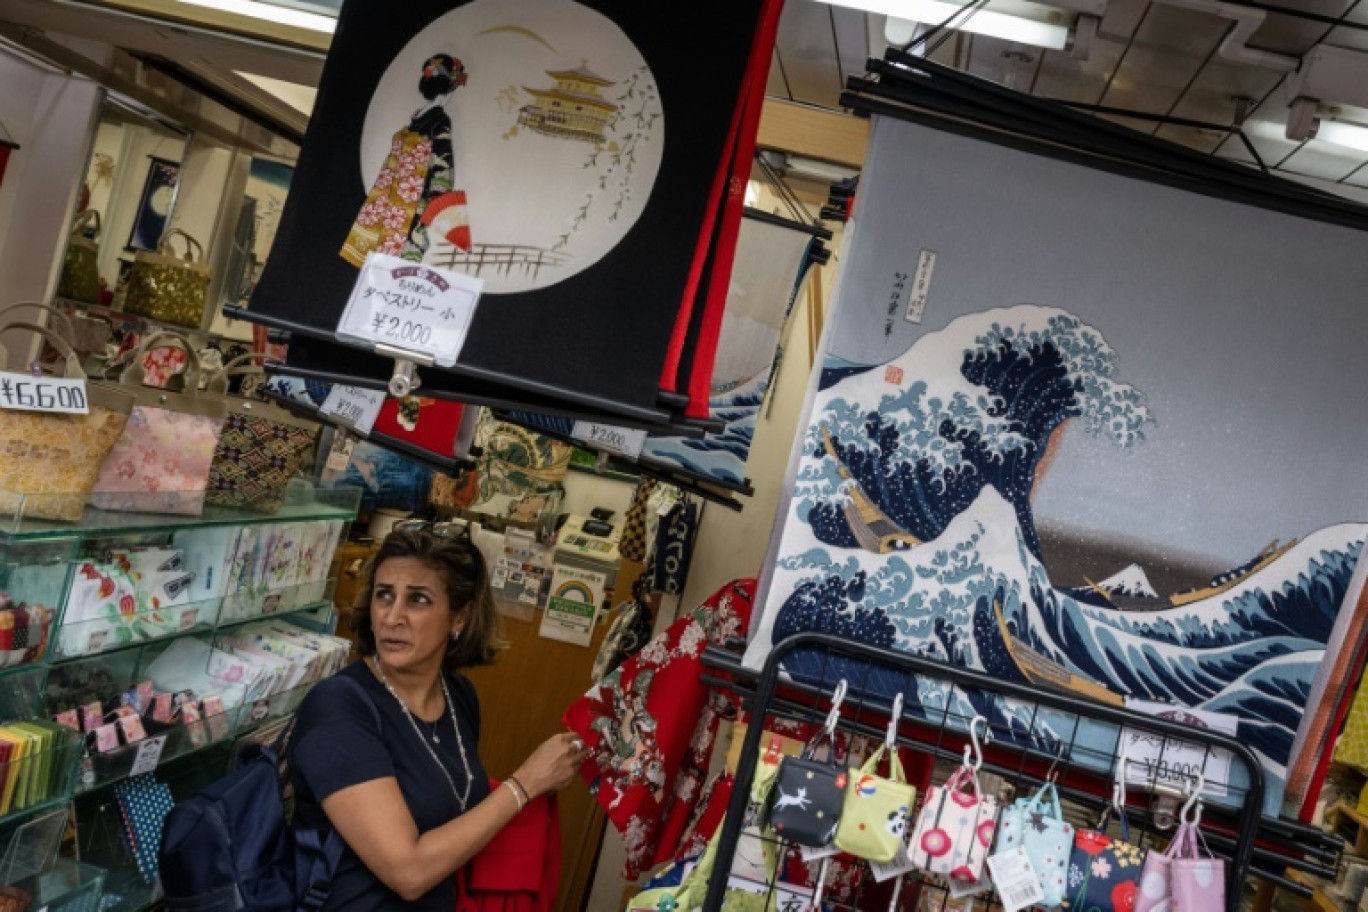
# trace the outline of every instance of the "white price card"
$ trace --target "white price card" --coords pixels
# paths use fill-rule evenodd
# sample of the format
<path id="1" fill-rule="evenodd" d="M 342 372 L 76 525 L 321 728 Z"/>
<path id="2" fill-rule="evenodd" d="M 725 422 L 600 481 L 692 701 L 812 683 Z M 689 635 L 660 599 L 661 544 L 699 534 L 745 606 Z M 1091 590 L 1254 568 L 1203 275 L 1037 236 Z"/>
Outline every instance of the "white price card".
<path id="1" fill-rule="evenodd" d="M 367 436 L 371 431 L 386 396 L 384 391 L 366 389 L 338 384 L 334 384 L 320 409 L 321 414 L 335 417 L 356 430 L 361 436 Z"/>
<path id="2" fill-rule="evenodd" d="M 598 449 L 605 450 L 632 459 L 639 457 L 646 441 L 647 433 L 642 430 L 632 429 L 586 421 L 576 421 L 571 433 L 572 437 Z"/>
<path id="3" fill-rule="evenodd" d="M 1199 771 L 1205 780 L 1205 795 L 1224 796 L 1228 793 L 1232 755 L 1227 751 L 1209 748 L 1200 744 L 1175 740 L 1155 733 L 1128 728 L 1123 730 L 1121 748 L 1128 760 L 1127 782 L 1133 784 L 1159 784 L 1181 792 L 1195 784 Z M 1235 735 L 1239 718 L 1226 714 L 1148 701 L 1126 700 L 1126 708 L 1192 728 L 1207 729 L 1227 735 Z"/>
<path id="4" fill-rule="evenodd" d="M 436 364 L 447 367 L 454 366 L 463 345 L 483 287 L 483 280 L 449 270 L 414 262 L 386 254 L 370 253 L 363 265 L 337 329 L 338 336 L 364 342 L 378 343 L 431 356 Z"/>
<path id="5" fill-rule="evenodd" d="M 881 883 L 893 878 L 910 872 L 916 869 L 916 864 L 909 858 L 905 845 L 900 847 L 892 860 L 885 863 L 869 861 L 869 866 L 876 882 Z"/>
<path id="6" fill-rule="evenodd" d="M 1043 901 L 1044 893 L 1037 874 L 1024 848 L 1019 847 L 988 857 L 987 862 L 997 893 L 1006 912 L 1014 912 Z"/>
<path id="7" fill-rule="evenodd" d="M 86 381 L 82 378 L 64 378 L 41 376 L 10 372 L 0 372 L 0 408 L 6 409 L 66 414 L 88 414 L 89 410 L 86 394 Z"/>
<path id="8" fill-rule="evenodd" d="M 349 464 L 354 450 L 356 439 L 345 432 L 336 434 L 324 465 L 328 471 L 335 472 L 345 471 Z"/>
<path id="9" fill-rule="evenodd" d="M 822 847 L 818 847 L 800 846 L 800 856 L 803 862 L 807 863 L 825 858 L 832 857 L 841 853 L 841 850 L 832 843 Z"/>
<path id="10" fill-rule="evenodd" d="M 129 774 L 132 777 L 151 772 L 155 770 L 158 764 L 167 740 L 167 735 L 160 735 L 145 740 L 140 744 L 133 764 Z"/>
<path id="11" fill-rule="evenodd" d="M 192 608 L 184 611 L 180 614 L 178 621 L 178 631 L 184 631 L 194 627 L 198 619 L 198 608 Z"/>

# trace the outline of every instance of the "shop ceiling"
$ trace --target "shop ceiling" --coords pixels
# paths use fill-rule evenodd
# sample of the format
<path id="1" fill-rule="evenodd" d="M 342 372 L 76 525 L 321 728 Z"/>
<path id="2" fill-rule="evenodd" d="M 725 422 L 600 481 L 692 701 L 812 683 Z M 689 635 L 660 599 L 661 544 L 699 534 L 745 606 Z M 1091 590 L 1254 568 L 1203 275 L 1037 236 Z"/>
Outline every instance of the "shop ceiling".
<path id="1" fill-rule="evenodd" d="M 1071 23 L 1080 7 L 1099 11 L 1086 57 L 957 30 L 932 53 L 934 60 L 1034 95 L 1096 108 L 1098 115 L 1217 156 L 1254 163 L 1250 146 L 1270 169 L 1298 180 L 1330 183 L 1338 193 L 1368 199 L 1368 147 L 1358 151 L 1319 139 L 1292 141 L 1286 137 L 1291 87 L 1313 81 L 1304 61 L 1319 47 L 1350 48 L 1349 62 L 1363 67 L 1315 86 L 1318 96 L 1309 114 L 1368 124 L 1368 86 L 1368 0 L 1284 0 L 1272 5 L 1204 0 L 1056 0 Z M 0 0 L 0 36 L 33 42 L 99 42 L 121 48 L 175 78 L 207 86 L 298 130 L 302 128 L 328 39 L 326 32 L 256 20 L 184 0 Z M 762 128 L 761 144 L 820 159 L 858 165 L 863 159 L 864 127 L 840 114 L 839 99 L 846 77 L 864 72 L 864 61 L 886 47 L 886 16 L 813 0 L 787 0 L 767 87 L 771 99 Z M 1238 27 L 1249 34 L 1243 42 L 1270 66 L 1236 62 L 1222 46 Z M 279 5 L 326 11 L 333 0 L 275 0 Z M 878 7 L 878 0 L 839 0 Z"/>

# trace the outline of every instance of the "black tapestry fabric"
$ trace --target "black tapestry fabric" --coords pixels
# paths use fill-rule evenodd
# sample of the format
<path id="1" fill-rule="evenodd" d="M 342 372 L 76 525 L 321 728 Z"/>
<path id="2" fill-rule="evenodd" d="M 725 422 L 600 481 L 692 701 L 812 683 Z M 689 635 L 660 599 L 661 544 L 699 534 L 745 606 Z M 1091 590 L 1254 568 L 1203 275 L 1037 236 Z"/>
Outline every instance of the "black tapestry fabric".
<path id="1" fill-rule="evenodd" d="M 342 12 L 274 247 L 250 310 L 328 336 L 335 330 L 366 253 L 386 253 L 479 276 L 486 285 L 458 363 L 642 407 L 651 407 L 696 250 L 713 236 L 705 217 L 742 87 L 762 8 L 773 0 L 707 0 L 672 11 L 625 0 L 480 0 L 412 3 L 348 0 Z M 452 381 L 452 375 L 429 369 L 434 390 Z"/>

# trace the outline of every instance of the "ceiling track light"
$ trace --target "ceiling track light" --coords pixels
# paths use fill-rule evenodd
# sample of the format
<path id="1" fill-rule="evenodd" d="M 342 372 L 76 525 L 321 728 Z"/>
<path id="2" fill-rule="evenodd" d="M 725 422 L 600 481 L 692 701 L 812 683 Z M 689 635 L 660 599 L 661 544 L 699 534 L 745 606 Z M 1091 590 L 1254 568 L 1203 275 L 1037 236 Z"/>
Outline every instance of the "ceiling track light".
<path id="1" fill-rule="evenodd" d="M 1077 58 L 1086 59 L 1106 8 L 1107 0 L 1052 0 L 1048 4 L 1024 0 L 992 0 L 983 7 L 971 10 L 968 4 L 954 0 L 819 0 L 826 3 L 886 16 L 884 39 L 889 45 L 902 46 L 913 40 L 923 28 L 946 24 L 945 28 L 1048 49 L 1068 50 Z"/>

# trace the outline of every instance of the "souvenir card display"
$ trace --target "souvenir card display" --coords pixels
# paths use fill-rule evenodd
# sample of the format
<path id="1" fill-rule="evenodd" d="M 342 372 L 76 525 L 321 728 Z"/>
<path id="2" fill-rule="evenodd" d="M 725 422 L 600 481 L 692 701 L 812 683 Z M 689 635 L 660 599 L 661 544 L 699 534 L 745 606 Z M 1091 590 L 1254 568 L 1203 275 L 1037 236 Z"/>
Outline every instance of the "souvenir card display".
<path id="1" fill-rule="evenodd" d="M 59 795 L 62 791 L 70 770 L 70 756 L 67 749 L 72 742 L 64 727 L 52 722 L 36 720 L 8 723 L 0 727 L 0 816 L 33 807 Z"/>

